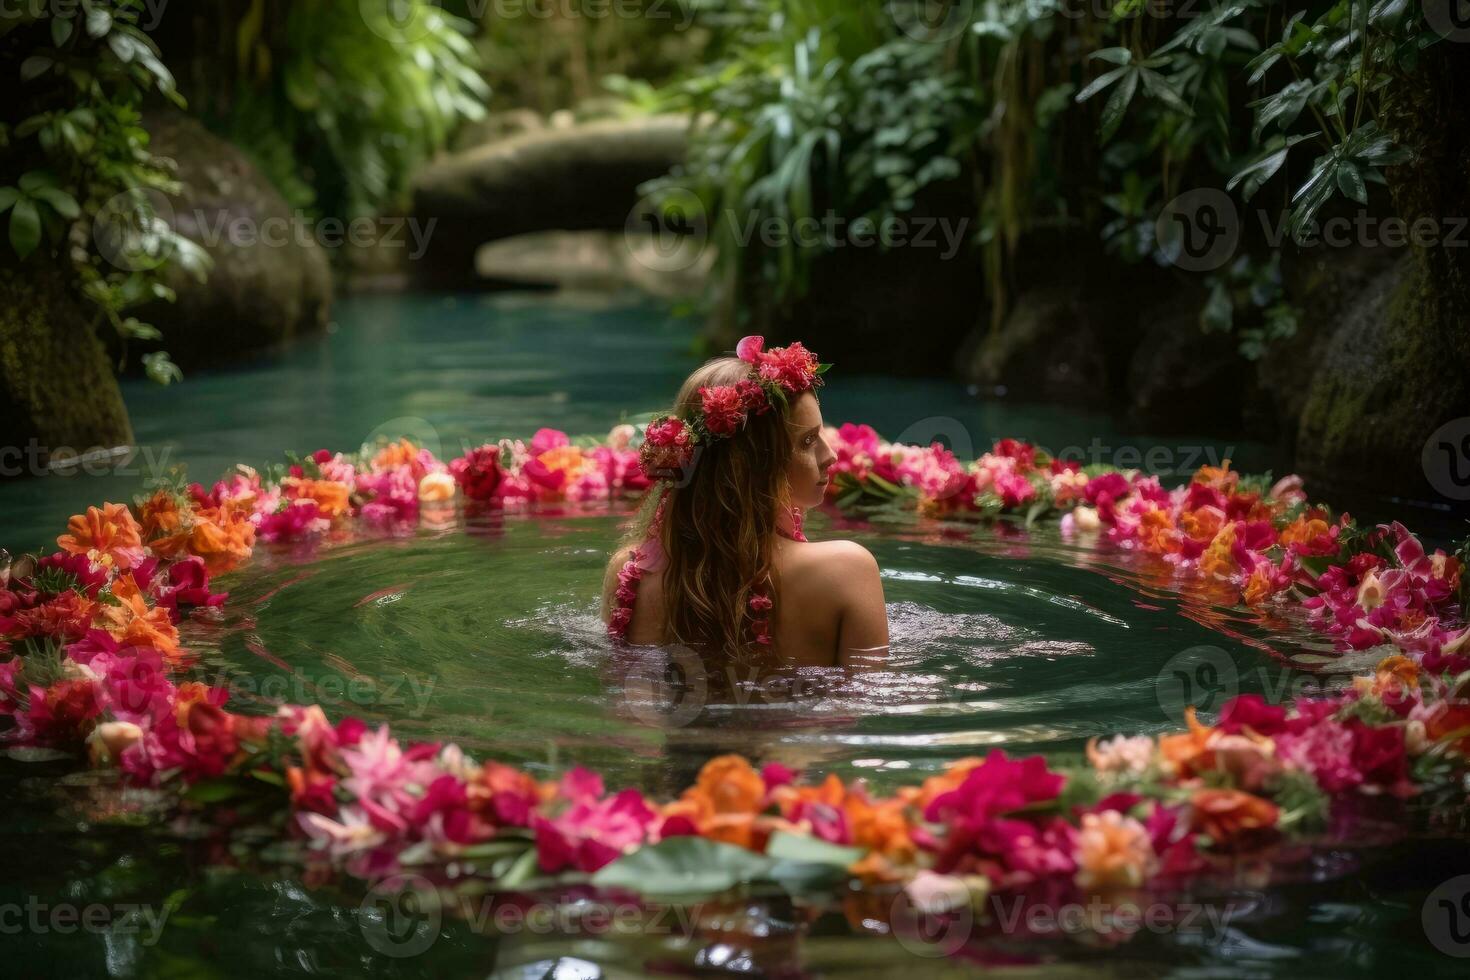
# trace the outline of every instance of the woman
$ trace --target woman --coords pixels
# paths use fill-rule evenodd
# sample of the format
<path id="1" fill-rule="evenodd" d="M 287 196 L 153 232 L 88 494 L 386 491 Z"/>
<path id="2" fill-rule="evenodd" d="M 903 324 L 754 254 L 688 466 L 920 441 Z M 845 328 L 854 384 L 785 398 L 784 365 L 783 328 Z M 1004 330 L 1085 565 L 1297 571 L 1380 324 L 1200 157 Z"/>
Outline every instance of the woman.
<path id="1" fill-rule="evenodd" d="M 604 588 L 604 617 L 614 638 L 634 644 L 685 644 L 707 657 L 721 655 L 740 660 L 766 649 L 787 665 L 848 666 L 869 662 L 885 653 L 889 634 L 878 566 L 868 550 L 851 541 L 808 542 L 801 531 L 803 509 L 822 503 L 835 454 L 822 435 L 823 421 L 815 391 L 824 368 L 801 344 L 766 351 L 761 337 L 746 337 L 735 356 L 712 359 L 684 381 L 673 415 L 649 423 L 640 457 L 653 485 L 632 534 L 610 562 Z"/>

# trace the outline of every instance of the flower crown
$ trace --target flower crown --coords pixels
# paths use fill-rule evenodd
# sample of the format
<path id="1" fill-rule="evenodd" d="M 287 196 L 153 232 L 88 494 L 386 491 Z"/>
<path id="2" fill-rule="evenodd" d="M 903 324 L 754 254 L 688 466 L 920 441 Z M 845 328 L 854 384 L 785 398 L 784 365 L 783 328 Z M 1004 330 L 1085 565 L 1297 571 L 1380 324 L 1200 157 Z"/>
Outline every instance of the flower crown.
<path id="1" fill-rule="evenodd" d="M 819 387 L 829 364 L 820 364 L 814 354 L 797 341 L 786 347 L 764 350 L 764 337 L 748 335 L 737 344 L 736 355 L 752 366 L 749 376 L 734 384 L 699 388 L 700 405 L 688 422 L 670 414 L 657 417 L 648 424 L 640 451 L 640 465 L 650 480 L 677 480 L 691 463 L 697 446 L 733 436 L 743 428 L 751 412 L 761 416 L 775 406 L 787 406 L 789 396 Z"/>

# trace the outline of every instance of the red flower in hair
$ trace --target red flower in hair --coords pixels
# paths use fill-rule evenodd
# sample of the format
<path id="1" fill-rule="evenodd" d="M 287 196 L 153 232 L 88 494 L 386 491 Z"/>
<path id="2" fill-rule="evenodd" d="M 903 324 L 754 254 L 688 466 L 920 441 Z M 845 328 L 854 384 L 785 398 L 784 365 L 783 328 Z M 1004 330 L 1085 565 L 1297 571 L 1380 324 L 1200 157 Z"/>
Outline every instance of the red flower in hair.
<path id="1" fill-rule="evenodd" d="M 713 387 L 702 387 L 699 391 L 702 402 L 701 408 L 704 418 L 706 428 L 713 434 L 721 436 L 732 436 L 745 421 L 746 407 L 745 400 L 737 386 L 725 385 Z"/>
<path id="2" fill-rule="evenodd" d="M 758 414 L 763 414 L 770 409 L 770 401 L 764 388 L 757 380 L 745 379 L 738 382 L 735 386 L 741 397 L 744 407 L 748 410 L 753 410 Z"/>
<path id="3" fill-rule="evenodd" d="M 677 418 L 669 417 L 656 420 L 648 425 L 639 455 L 641 469 L 650 480 L 677 478 L 681 470 L 689 464 L 693 455 L 693 445 L 692 434 L 683 421 Z"/>
<path id="4" fill-rule="evenodd" d="M 819 365 L 816 357 L 798 341 L 786 347 L 775 349 L 760 355 L 759 373 L 762 378 L 779 383 L 787 392 L 796 393 L 813 388 L 817 383 L 817 370 Z"/>

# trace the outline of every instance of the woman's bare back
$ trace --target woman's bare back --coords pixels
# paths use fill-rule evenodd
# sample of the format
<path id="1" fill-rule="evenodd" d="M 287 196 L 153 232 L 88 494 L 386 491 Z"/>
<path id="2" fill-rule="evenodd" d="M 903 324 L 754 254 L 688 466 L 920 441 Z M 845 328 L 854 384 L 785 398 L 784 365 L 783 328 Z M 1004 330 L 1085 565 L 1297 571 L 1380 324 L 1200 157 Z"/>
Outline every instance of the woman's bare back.
<path id="1" fill-rule="evenodd" d="M 778 600 L 772 615 L 772 648 L 782 661 L 794 666 L 869 665 L 886 653 L 888 635 L 883 590 L 877 563 L 867 549 L 851 541 L 807 542 L 779 539 L 773 558 L 778 585 Z M 660 645 L 670 641 L 662 633 L 665 600 L 662 567 L 655 561 L 638 577 L 631 621 L 624 636 L 627 642 L 640 645 Z M 604 596 L 610 596 L 617 585 L 617 572 L 627 564 L 633 549 L 622 549 L 611 561 Z M 611 611 L 610 601 L 604 607 L 605 620 Z"/>

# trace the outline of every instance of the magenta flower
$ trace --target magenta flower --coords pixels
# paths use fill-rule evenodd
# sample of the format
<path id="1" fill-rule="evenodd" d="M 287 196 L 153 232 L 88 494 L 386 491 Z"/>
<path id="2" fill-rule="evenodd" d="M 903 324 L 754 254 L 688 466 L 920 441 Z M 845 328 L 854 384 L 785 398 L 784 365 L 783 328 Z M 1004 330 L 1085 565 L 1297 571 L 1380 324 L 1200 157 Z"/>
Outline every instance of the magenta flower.
<path id="1" fill-rule="evenodd" d="M 556 818 L 533 817 L 540 868 L 547 873 L 554 873 L 570 867 L 586 872 L 596 871 L 626 852 L 647 841 L 656 815 L 637 790 L 627 789 L 609 798 L 576 803 Z"/>

